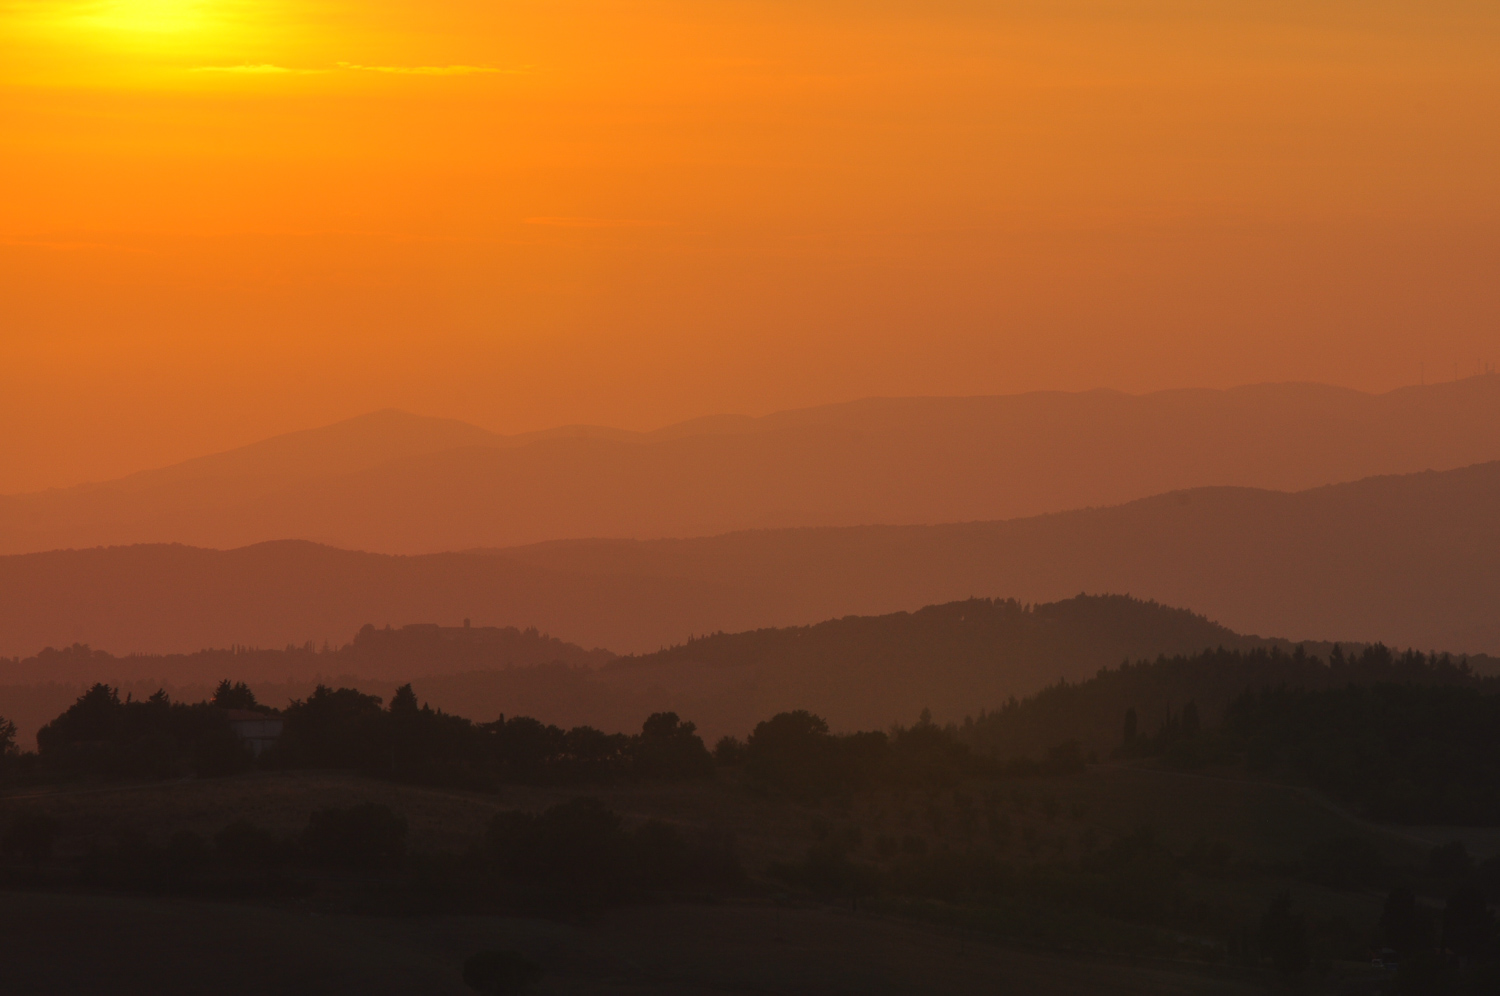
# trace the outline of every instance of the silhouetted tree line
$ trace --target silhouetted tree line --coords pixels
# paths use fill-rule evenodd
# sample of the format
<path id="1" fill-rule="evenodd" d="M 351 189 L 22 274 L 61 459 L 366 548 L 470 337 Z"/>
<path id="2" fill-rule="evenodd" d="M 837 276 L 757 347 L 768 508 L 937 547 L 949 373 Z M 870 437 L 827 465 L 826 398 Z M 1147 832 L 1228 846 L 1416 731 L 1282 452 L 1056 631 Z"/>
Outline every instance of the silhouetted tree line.
<path id="1" fill-rule="evenodd" d="M 163 691 L 142 700 L 123 699 L 109 686 L 98 683 L 38 733 L 38 753 L 17 756 L 10 726 L 0 724 L 0 735 L 10 731 L 7 767 L 35 778 L 152 778 L 231 775 L 258 765 L 269 768 L 334 768 L 358 770 L 406 781 L 479 787 L 500 783 L 570 784 L 605 783 L 621 778 L 680 779 L 712 775 L 715 762 L 693 727 L 670 712 L 649 716 L 638 735 L 608 734 L 586 726 L 565 730 L 525 717 L 503 718 L 480 724 L 419 705 L 410 685 L 400 687 L 386 708 L 379 697 L 348 688 L 317 687 L 313 694 L 277 713 L 259 706 L 247 685 L 224 681 L 211 701 L 193 704 L 173 703 Z M 282 719 L 283 731 L 275 746 L 256 760 L 230 725 L 232 710 L 248 710 Z"/>
<path id="2" fill-rule="evenodd" d="M 115 689 L 98 683 L 37 734 L 39 760 L 46 773 L 57 775 L 86 775 L 107 778 L 168 778 L 192 774 L 211 776 L 236 773 L 250 768 L 251 755 L 229 726 L 223 707 L 212 702 L 191 704 L 173 703 L 163 691 L 142 700 L 121 699 Z M 226 684 L 232 696 L 248 690 Z"/>
<path id="3" fill-rule="evenodd" d="M 1126 734 L 1136 752 L 1163 753 L 1167 746 L 1181 740 L 1182 724 L 1195 721 L 1185 713 L 1190 703 L 1200 729 L 1217 726 L 1227 706 L 1247 690 L 1282 687 L 1312 690 L 1381 683 L 1473 689 L 1482 693 L 1500 693 L 1500 679 L 1477 675 L 1465 660 L 1410 651 L 1399 653 L 1378 644 L 1347 654 L 1335 644 L 1325 659 L 1303 649 L 1212 650 L 1101 669 L 1095 677 L 1083 682 L 1059 682 L 1035 694 L 965 720 L 960 730 L 961 738 L 981 753 L 1004 758 L 1044 756 L 1049 749 L 1068 741 L 1078 741 L 1084 752 L 1107 756 L 1121 746 L 1122 720 L 1136 719 Z M 1160 744 L 1150 742 L 1164 734 Z"/>
<path id="4" fill-rule="evenodd" d="M 1243 757 L 1251 770 L 1293 776 L 1358 805 L 1374 818 L 1407 823 L 1500 824 L 1500 696 L 1469 687 L 1380 684 L 1316 690 L 1279 688 L 1244 693 L 1229 705 L 1216 738 L 1224 745 L 1217 752 Z"/>
<path id="5" fill-rule="evenodd" d="M 479 787 L 497 783 L 565 784 L 606 783 L 622 778 L 681 779 L 712 775 L 715 763 L 691 722 L 683 722 L 672 712 L 649 716 L 638 735 L 608 734 L 588 726 L 564 730 L 528 717 L 501 717 L 490 723 L 478 723 L 418 704 L 410 685 L 400 687 L 386 708 L 379 698 L 350 689 L 319 686 L 308 699 L 295 701 L 283 711 L 284 733 L 262 762 L 270 767 L 357 769 L 406 781 Z"/>
<path id="6" fill-rule="evenodd" d="M 1245 691 L 1228 703 L 1216 728 L 1202 725 L 1195 702 L 1188 702 L 1179 713 L 1169 711 L 1153 735 L 1140 732 L 1134 709 L 1127 709 L 1117 757 L 1157 757 L 1183 765 L 1242 765 L 1251 772 L 1307 783 L 1357 807 L 1372 818 L 1396 823 L 1500 824 L 1500 697 L 1486 683 L 1467 685 L 1380 682 L 1319 689 L 1279 687 Z"/>
<path id="7" fill-rule="evenodd" d="M 924 709 L 917 723 L 907 727 L 895 726 L 890 732 L 872 731 L 835 735 L 822 718 L 803 710 L 779 714 L 758 724 L 744 743 L 727 737 L 714 748 L 720 764 L 742 764 L 747 783 L 759 789 L 781 793 L 803 802 L 885 786 L 941 788 L 968 778 L 1071 774 L 1084 768 L 1075 744 L 1062 745 L 1043 762 L 1000 764 L 971 750 L 950 727 L 939 727 Z"/>
<path id="8" fill-rule="evenodd" d="M 1388 892 L 1377 928 L 1379 957 L 1398 966 L 1397 993 L 1478 994 L 1500 992 L 1500 935 L 1490 903 L 1500 898 L 1500 856 L 1476 864 L 1459 841 L 1432 849 L 1427 866 L 1400 880 Z M 1447 896 L 1440 908 L 1422 903 L 1411 879 L 1423 880 L 1426 892 Z"/>
<path id="9" fill-rule="evenodd" d="M 1476 687 L 1380 683 L 1313 690 L 1281 687 L 1244 692 L 1228 705 L 1217 728 L 1207 729 L 1198 720 L 1194 702 L 1165 718 L 1152 736 L 1137 732 L 1133 711 L 1127 711 L 1118 757 L 1157 757 L 1182 765 L 1241 765 L 1255 773 L 1307 783 L 1357 807 L 1371 818 L 1395 823 L 1500 824 L 1500 696 Z"/>
<path id="10" fill-rule="evenodd" d="M 480 724 L 419 704 L 410 684 L 399 688 L 389 704 L 355 689 L 322 687 L 278 713 L 284 728 L 275 745 L 255 760 L 230 727 L 231 710 L 250 710 L 268 715 L 247 686 L 224 681 L 211 701 L 189 705 L 171 702 L 163 692 L 144 700 L 121 699 L 111 687 L 97 684 L 39 733 L 39 753 L 20 765 L 36 777 L 134 778 L 229 775 L 257 765 L 271 769 L 329 768 L 351 770 L 416 783 L 483 788 L 499 784 L 603 784 L 622 779 L 682 780 L 712 776 L 719 765 L 739 767 L 750 786 L 807 801 L 881 785 L 944 786 L 972 776 L 1066 774 L 1083 768 L 1076 744 L 1061 745 L 1044 761 L 1002 765 L 974 753 L 951 729 L 937 726 L 925 710 L 917 724 L 884 732 L 831 733 L 825 720 L 805 711 L 782 713 L 758 725 L 745 742 L 725 737 L 711 755 L 693 725 L 668 712 L 650 715 L 637 735 L 611 734 L 587 726 L 565 730 L 528 717 L 503 717 Z"/>

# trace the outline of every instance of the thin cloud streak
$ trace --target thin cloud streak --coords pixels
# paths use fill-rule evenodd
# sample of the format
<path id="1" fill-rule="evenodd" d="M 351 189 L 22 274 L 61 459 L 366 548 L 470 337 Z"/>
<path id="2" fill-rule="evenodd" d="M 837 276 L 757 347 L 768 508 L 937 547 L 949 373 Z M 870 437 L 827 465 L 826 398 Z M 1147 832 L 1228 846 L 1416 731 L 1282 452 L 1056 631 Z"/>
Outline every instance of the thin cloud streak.
<path id="1" fill-rule="evenodd" d="M 525 73 L 525 69 L 505 69 L 497 67 L 462 65 L 434 66 L 369 66 L 345 62 L 341 62 L 337 64 L 342 70 L 408 75 L 421 75 L 446 76 L 492 74 L 516 74 Z"/>
<path id="2" fill-rule="evenodd" d="M 641 219 L 617 219 L 586 217 L 565 217 L 541 216 L 522 219 L 523 224 L 540 226 L 577 228 L 663 227 L 670 226 L 671 222 Z"/>
<path id="3" fill-rule="evenodd" d="M 246 64 L 230 66 L 211 66 L 195 67 L 192 72 L 201 72 L 264 75 L 293 74 L 317 74 L 330 72 L 333 70 L 290 68 L 272 64 Z"/>
<path id="4" fill-rule="evenodd" d="M 197 72 L 260 75 L 283 75 L 325 74 L 337 72 L 367 72 L 402 75 L 441 76 L 455 76 L 497 74 L 521 74 L 527 70 L 465 65 L 433 66 L 369 66 L 341 61 L 336 68 L 299 68 L 282 66 L 270 63 L 194 67 L 192 71 Z"/>

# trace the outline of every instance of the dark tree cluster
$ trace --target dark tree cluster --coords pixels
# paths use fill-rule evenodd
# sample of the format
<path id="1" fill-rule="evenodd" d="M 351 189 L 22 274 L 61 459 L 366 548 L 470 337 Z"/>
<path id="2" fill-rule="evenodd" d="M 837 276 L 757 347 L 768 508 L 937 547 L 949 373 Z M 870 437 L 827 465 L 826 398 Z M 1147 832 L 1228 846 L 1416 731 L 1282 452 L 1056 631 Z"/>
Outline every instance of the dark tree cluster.
<path id="1" fill-rule="evenodd" d="M 115 689 L 98 683 L 37 734 L 39 763 L 47 772 L 59 775 L 111 778 L 165 778 L 185 775 L 216 776 L 246 770 L 252 763 L 250 752 L 233 733 L 224 710 L 211 703 L 173 703 L 162 691 L 143 700 L 121 699 Z"/>
<path id="2" fill-rule="evenodd" d="M 638 735 L 608 734 L 588 726 L 566 730 L 526 717 L 501 717 L 490 723 L 477 723 L 419 704 L 409 684 L 398 689 L 387 708 L 380 698 L 351 688 L 317 687 L 313 694 L 277 713 L 260 706 L 248 686 L 225 680 L 211 701 L 192 704 L 173 703 L 163 691 L 142 700 L 122 699 L 112 687 L 98 683 L 38 733 L 38 754 L 19 756 L 15 750 L 13 728 L 0 719 L 0 770 L 24 771 L 32 779 L 209 777 L 242 772 L 256 764 L 269 768 L 328 768 L 354 770 L 410 782 L 484 788 L 503 783 L 558 784 L 601 784 L 624 778 L 672 780 L 712 776 L 716 763 L 692 724 L 669 712 L 650 715 Z M 257 759 L 235 733 L 231 720 L 280 718 L 284 729 L 274 746 Z"/>
<path id="3" fill-rule="evenodd" d="M 482 724 L 420 704 L 410 685 L 401 686 L 389 702 L 352 688 L 320 686 L 276 714 L 284 726 L 274 746 L 255 759 L 236 737 L 229 722 L 249 712 L 272 718 L 246 685 L 222 681 L 212 701 L 190 705 L 171 702 L 163 692 L 137 702 L 100 683 L 40 732 L 36 771 L 42 777 L 126 778 L 232 774 L 256 764 L 269 769 L 345 769 L 408 782 L 484 789 L 500 784 L 576 785 L 608 783 L 623 779 L 681 780 L 711 777 L 719 766 L 739 768 L 750 785 L 805 801 L 886 785 L 944 787 L 968 777 L 1063 775 L 1083 770 L 1084 758 L 1077 741 L 1057 745 L 1041 762 L 1019 759 L 1003 764 L 973 752 L 953 727 L 938 727 L 927 711 L 910 727 L 835 735 L 822 718 L 802 710 L 782 713 L 757 725 L 745 742 L 726 736 L 709 752 L 693 725 L 670 712 L 651 714 L 636 735 L 608 733 L 586 726 L 566 730 L 528 717 L 504 717 Z"/>
<path id="4" fill-rule="evenodd" d="M 1500 824 L 1500 697 L 1471 687 L 1382 683 L 1315 690 L 1280 688 L 1245 693 L 1228 705 L 1219 735 L 1224 751 L 1244 758 L 1251 769 L 1298 778 L 1362 807 L 1373 818 L 1405 823 Z"/>
<path id="5" fill-rule="evenodd" d="M 350 689 L 319 686 L 309 698 L 294 702 L 283 711 L 285 732 L 264 763 L 278 767 L 355 769 L 413 782 L 483 787 L 498 783 L 561 784 L 607 783 L 621 778 L 682 779 L 713 775 L 714 761 L 692 724 L 671 713 L 652 714 L 636 736 L 606 733 L 587 726 L 566 730 L 526 717 L 501 717 L 492 723 L 477 723 L 419 704 L 409 684 L 398 689 L 387 709 L 379 698 Z"/>
<path id="6" fill-rule="evenodd" d="M 1500 938 L 1490 900 L 1500 899 L 1500 857 L 1474 863 L 1462 843 L 1456 841 L 1432 850 L 1426 869 L 1419 869 L 1414 878 L 1420 881 L 1426 894 L 1446 897 L 1439 907 L 1425 902 L 1410 882 L 1398 882 L 1388 893 L 1377 928 L 1377 945 L 1382 959 L 1398 967 L 1397 992 L 1404 994 L 1480 994 L 1500 991 Z"/>
<path id="7" fill-rule="evenodd" d="M 757 725 L 742 748 L 721 743 L 716 752 L 741 760 L 750 783 L 805 801 L 814 800 L 839 792 L 855 791 L 879 785 L 946 786 L 966 777 L 997 774 L 996 765 L 976 755 L 950 731 L 936 725 L 925 711 L 917 724 L 885 733 L 876 731 L 834 736 L 823 719 L 805 710 L 779 714 Z"/>
<path id="8" fill-rule="evenodd" d="M 1134 709 L 1127 710 L 1116 757 L 1157 757 L 1181 765 L 1243 764 L 1250 772 L 1310 784 L 1361 809 L 1371 819 L 1412 824 L 1493 825 L 1500 822 L 1500 695 L 1485 686 L 1380 682 L 1314 689 L 1284 686 L 1243 691 L 1228 703 L 1216 728 L 1205 727 L 1192 700 L 1177 713 L 1169 710 L 1153 736 L 1140 733 Z"/>
<path id="9" fill-rule="evenodd" d="M 630 829 L 619 816 L 597 800 L 585 797 L 560 803 L 537 815 L 514 811 L 498 813 L 489 827 L 483 851 L 486 864 L 508 904 L 528 908 L 559 908 L 574 905 L 603 905 L 654 894 L 715 893 L 739 888 L 745 878 L 730 837 L 712 833 L 688 835 L 661 821 L 650 821 Z"/>
<path id="10" fill-rule="evenodd" d="M 1106 668 L 1085 682 L 1059 682 L 1036 694 L 964 721 L 961 737 L 977 751 L 1002 758 L 1040 757 L 1057 744 L 1076 739 L 1086 752 L 1108 755 L 1120 748 L 1126 755 L 1194 753 L 1193 733 L 1218 726 L 1226 706 L 1248 689 L 1279 688 L 1319 690 L 1380 683 L 1465 689 L 1487 693 L 1500 693 L 1500 680 L 1475 675 L 1467 663 L 1444 655 L 1427 655 L 1411 651 L 1397 653 L 1377 644 L 1348 655 L 1336 644 L 1326 659 L 1306 652 L 1303 647 L 1242 650 L 1217 649 Z"/>

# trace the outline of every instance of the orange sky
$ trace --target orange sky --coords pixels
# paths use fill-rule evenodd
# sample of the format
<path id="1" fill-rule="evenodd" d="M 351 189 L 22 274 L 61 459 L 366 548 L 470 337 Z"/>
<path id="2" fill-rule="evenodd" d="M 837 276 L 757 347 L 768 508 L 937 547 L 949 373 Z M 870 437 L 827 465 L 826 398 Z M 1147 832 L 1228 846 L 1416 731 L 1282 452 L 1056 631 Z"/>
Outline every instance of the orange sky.
<path id="1" fill-rule="evenodd" d="M 459 417 L 505 432 L 580 420 L 642 428 L 713 411 L 758 412 L 867 395 L 1180 386 L 1307 378 L 1372 389 L 1469 372 L 1500 357 L 1500 11 L 1492 1 L 1288 0 L 640 0 L 633 2 L 430 0 L 0 0 L 0 493 L 99 479 L 386 406 Z"/>

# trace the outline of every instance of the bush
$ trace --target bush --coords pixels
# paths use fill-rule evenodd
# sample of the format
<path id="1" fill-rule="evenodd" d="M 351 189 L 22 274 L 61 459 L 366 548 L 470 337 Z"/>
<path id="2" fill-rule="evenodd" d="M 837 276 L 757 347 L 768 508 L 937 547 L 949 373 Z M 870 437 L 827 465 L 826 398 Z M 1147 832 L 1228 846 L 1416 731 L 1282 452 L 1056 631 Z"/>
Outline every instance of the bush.
<path id="1" fill-rule="evenodd" d="M 1300 870 L 1302 878 L 1335 889 L 1354 890 L 1380 884 L 1387 879 L 1382 857 L 1372 842 L 1365 836 L 1346 836 L 1329 839 L 1306 847 Z"/>
<path id="2" fill-rule="evenodd" d="M 470 988 L 486 996 L 503 996 L 514 993 L 521 993 L 532 987 L 543 975 L 541 967 L 518 952 L 510 950 L 485 950 L 477 953 L 465 961 L 463 968 L 463 979 Z"/>
<path id="3" fill-rule="evenodd" d="M 1407 885 L 1398 885 L 1388 894 L 1379 923 L 1380 939 L 1383 946 L 1397 953 L 1398 957 L 1403 960 L 1432 947 L 1432 923 L 1426 911 L 1418 903 L 1413 889 Z"/>
<path id="4" fill-rule="evenodd" d="M 1260 922 L 1259 939 L 1262 954 L 1270 959 L 1277 972 L 1287 979 L 1296 979 L 1311 966 L 1305 921 L 1302 913 L 1292 913 L 1290 892 L 1284 891 L 1275 896 Z"/>
<path id="5" fill-rule="evenodd" d="M 878 871 L 873 867 L 852 861 L 846 848 L 837 844 L 819 844 L 811 847 L 800 862 L 774 864 L 769 870 L 770 875 L 821 896 L 858 899 L 875 893 L 879 878 Z"/>
<path id="6" fill-rule="evenodd" d="M 714 760 L 720 766 L 733 766 L 741 764 L 744 759 L 746 748 L 744 742 L 733 736 L 724 736 L 716 743 L 713 753 Z"/>
<path id="7" fill-rule="evenodd" d="M 15 723 L 0 716 L 0 761 L 17 754 L 17 748 L 15 740 L 17 733 L 17 727 Z"/>
<path id="8" fill-rule="evenodd" d="M 314 864 L 354 868 L 375 868 L 397 865 L 403 859 L 408 828 L 406 820 L 381 804 L 363 803 L 344 809 L 330 809 L 313 812 L 300 840 L 304 855 Z"/>
<path id="9" fill-rule="evenodd" d="M 1450 898 L 1443 913 L 1442 924 L 1442 945 L 1460 957 L 1467 959 L 1476 957 L 1488 951 L 1494 931 L 1493 917 L 1487 907 L 1486 899 L 1481 889 L 1471 886 L 1458 889 Z"/>
<path id="10" fill-rule="evenodd" d="M 1429 874 L 1434 877 L 1446 879 L 1462 879 L 1470 875 L 1474 868 L 1474 864 L 1462 841 L 1454 840 L 1447 844 L 1434 847 L 1429 854 Z"/>
<path id="11" fill-rule="evenodd" d="M 68 774 L 110 778 L 135 777 L 165 778 L 185 775 L 222 776 L 245 770 L 253 763 L 249 750 L 236 737 L 222 711 L 206 703 L 191 705 L 171 702 L 162 690 L 144 700 L 121 700 L 116 689 L 101 683 L 90 688 L 69 708 L 37 733 L 40 757 L 51 769 Z"/>
<path id="12" fill-rule="evenodd" d="M 57 821 L 47 814 L 24 812 L 15 816 L 0 838 L 0 852 L 9 857 L 14 855 L 35 863 L 51 857 L 54 843 L 59 827 Z"/>
<path id="13" fill-rule="evenodd" d="M 693 722 L 681 722 L 675 712 L 656 713 L 646 720 L 633 749 L 633 770 L 640 777 L 674 780 L 711 776 L 714 770 L 714 760 L 697 734 Z"/>
<path id="14" fill-rule="evenodd" d="M 817 798 L 832 790 L 837 782 L 837 743 L 824 720 L 804 710 L 779 714 L 757 725 L 749 738 L 745 753 L 746 766 L 753 778 L 762 785 L 779 789 L 795 797 L 806 799 Z"/>
<path id="15" fill-rule="evenodd" d="M 485 845 L 490 864 L 500 880 L 512 890 L 512 898 L 524 905 L 567 906 L 607 904 L 649 892 L 716 891 L 737 888 L 744 877 L 730 837 L 709 834 L 690 840 L 668 825 L 655 820 L 628 831 L 619 816 L 594 798 L 579 798 L 555 805 L 537 816 L 519 812 L 498 813 L 491 823 Z"/>
<path id="16" fill-rule="evenodd" d="M 264 867 L 279 863 L 285 858 L 286 844 L 269 831 L 242 819 L 226 826 L 215 835 L 214 846 L 217 857 L 227 864 L 244 867 Z"/>

